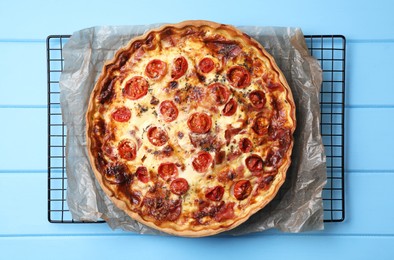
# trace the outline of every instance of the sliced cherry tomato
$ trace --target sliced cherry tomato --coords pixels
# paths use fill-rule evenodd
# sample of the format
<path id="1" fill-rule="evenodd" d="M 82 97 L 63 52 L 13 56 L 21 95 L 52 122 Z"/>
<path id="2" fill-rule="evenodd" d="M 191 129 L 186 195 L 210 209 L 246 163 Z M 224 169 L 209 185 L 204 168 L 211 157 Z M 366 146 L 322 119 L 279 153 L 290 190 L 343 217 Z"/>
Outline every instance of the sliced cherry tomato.
<path id="1" fill-rule="evenodd" d="M 278 165 L 281 161 L 283 157 L 286 150 L 287 149 L 280 148 L 278 149 L 270 149 L 265 159 L 265 169 L 264 167 L 265 172 L 272 172 L 276 170 Z"/>
<path id="2" fill-rule="evenodd" d="M 253 145 L 251 141 L 247 138 L 242 138 L 239 142 L 238 147 L 239 145 L 239 149 L 244 153 L 247 153 L 251 151 L 253 147 Z"/>
<path id="3" fill-rule="evenodd" d="M 174 163 L 168 162 L 166 163 L 162 163 L 159 165 L 158 172 L 159 176 L 163 179 L 167 181 L 168 180 L 176 178 L 178 175 L 178 171 L 177 167 Z"/>
<path id="4" fill-rule="evenodd" d="M 210 200 L 215 201 L 220 201 L 222 198 L 224 193 L 224 189 L 223 187 L 218 185 L 218 186 L 211 188 L 209 188 L 205 194 L 205 197 Z"/>
<path id="5" fill-rule="evenodd" d="M 160 105 L 160 109 L 159 107 L 160 112 L 163 117 L 164 121 L 168 122 L 172 122 L 173 121 L 177 118 L 178 114 L 178 110 L 176 106 L 173 102 L 169 100 L 164 100 Z"/>
<path id="6" fill-rule="evenodd" d="M 256 134 L 261 135 L 263 135 L 267 133 L 268 132 L 269 124 L 270 123 L 268 119 L 262 115 L 256 117 L 252 126 L 252 128 Z"/>
<path id="7" fill-rule="evenodd" d="M 131 140 L 123 139 L 118 145 L 118 152 L 120 157 L 126 160 L 128 160 L 130 161 L 135 159 L 136 157 L 136 145 Z"/>
<path id="8" fill-rule="evenodd" d="M 226 104 L 223 109 L 222 112 L 224 116 L 230 116 L 234 115 L 237 109 L 238 103 L 237 105 L 237 101 L 233 98 L 231 98 Z"/>
<path id="9" fill-rule="evenodd" d="M 122 122 L 128 122 L 131 117 L 131 110 L 126 107 L 123 106 L 118 108 L 111 114 L 111 116 L 115 121 Z"/>
<path id="10" fill-rule="evenodd" d="M 205 113 L 201 113 L 197 112 L 195 113 L 193 113 L 189 118 L 187 122 L 189 129 L 194 133 L 201 134 L 209 132 L 211 127 L 212 123 L 211 117 Z"/>
<path id="11" fill-rule="evenodd" d="M 249 99 L 254 107 L 258 109 L 263 109 L 265 105 L 266 101 L 265 94 L 264 92 L 259 90 L 254 90 L 256 91 L 252 91 L 249 95 Z"/>
<path id="12" fill-rule="evenodd" d="M 213 98 L 217 105 L 222 105 L 226 104 L 227 100 L 228 100 L 230 95 L 230 91 L 223 85 L 220 83 L 214 83 L 208 86 L 209 93 L 214 97 Z"/>
<path id="13" fill-rule="evenodd" d="M 167 66 L 166 62 L 162 61 L 158 59 L 153 59 L 155 60 L 151 60 L 147 65 L 145 69 L 145 75 L 152 79 L 157 80 L 162 78 L 167 72 Z"/>
<path id="14" fill-rule="evenodd" d="M 251 194 L 252 190 L 252 186 L 250 181 L 248 180 L 241 180 L 236 183 L 235 182 L 233 193 L 234 193 L 234 197 L 238 200 L 243 200 L 245 199 Z"/>
<path id="15" fill-rule="evenodd" d="M 144 182 L 142 183 L 147 183 L 149 180 L 149 176 L 147 168 L 143 166 L 141 166 L 137 168 L 136 173 L 135 173 L 139 181 Z"/>
<path id="16" fill-rule="evenodd" d="M 188 63 L 186 59 L 182 56 L 175 59 L 174 59 L 171 73 L 171 77 L 176 80 L 183 76 L 186 72 L 188 68 Z"/>
<path id="17" fill-rule="evenodd" d="M 169 139 L 167 133 L 162 129 L 155 126 L 151 126 L 153 127 L 150 127 L 147 134 L 148 138 L 148 139 L 153 145 L 157 146 L 161 146 L 165 144 L 168 140 Z"/>
<path id="18" fill-rule="evenodd" d="M 263 161 L 261 157 L 255 154 L 254 154 L 252 155 L 251 155 L 245 159 L 245 163 L 248 169 L 252 172 L 259 172 L 263 170 L 264 166 L 264 165 Z"/>
<path id="19" fill-rule="evenodd" d="M 200 68 L 201 72 L 206 73 L 208 73 L 214 69 L 214 63 L 211 58 L 205 57 L 207 58 L 203 58 L 199 63 L 198 67 Z"/>
<path id="20" fill-rule="evenodd" d="M 228 70 L 227 77 L 231 85 L 237 88 L 245 88 L 250 85 L 251 81 L 251 76 L 249 72 L 245 67 L 239 66 L 233 66 Z"/>
<path id="21" fill-rule="evenodd" d="M 125 86 L 122 92 L 125 97 L 132 100 L 136 100 L 146 95 L 148 91 L 149 85 L 146 79 L 140 76 L 135 76 L 133 77 L 127 81 Z"/>
<path id="22" fill-rule="evenodd" d="M 198 172 L 202 173 L 207 171 L 213 160 L 211 155 L 210 154 L 210 153 L 203 151 L 202 151 L 198 153 L 198 154 L 194 159 L 192 162 L 192 165 L 194 169 Z"/>
<path id="23" fill-rule="evenodd" d="M 189 187 L 189 185 L 186 179 L 182 178 L 178 178 L 174 180 L 173 180 L 170 185 L 170 189 L 172 193 L 179 195 L 183 195 L 184 194 L 188 191 Z"/>

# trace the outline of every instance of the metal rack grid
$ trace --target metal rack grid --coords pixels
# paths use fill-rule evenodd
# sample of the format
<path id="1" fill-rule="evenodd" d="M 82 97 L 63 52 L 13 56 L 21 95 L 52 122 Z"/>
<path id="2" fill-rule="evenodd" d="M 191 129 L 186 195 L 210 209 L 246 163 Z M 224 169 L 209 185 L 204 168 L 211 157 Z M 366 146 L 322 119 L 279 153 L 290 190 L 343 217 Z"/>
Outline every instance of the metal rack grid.
<path id="1" fill-rule="evenodd" d="M 321 89 L 321 131 L 327 159 L 327 184 L 323 190 L 324 222 L 340 222 L 344 220 L 345 216 L 344 163 L 344 113 L 345 91 L 345 72 L 346 40 L 344 36 L 338 35 L 307 35 L 305 39 L 311 54 L 320 62 L 323 72 L 323 81 Z M 71 35 L 52 35 L 47 37 L 47 62 L 48 106 L 48 220 L 52 223 L 85 223 L 73 220 L 66 202 L 67 182 L 65 159 L 65 150 L 67 135 L 67 130 L 62 120 L 60 104 L 60 96 L 59 81 L 64 61 L 62 53 L 63 47 Z"/>
<path id="2" fill-rule="evenodd" d="M 65 165 L 65 160 L 66 134 L 67 130 L 62 118 L 60 103 L 60 92 L 59 85 L 60 75 L 63 70 L 63 59 L 62 50 L 64 45 L 70 36 L 66 35 L 60 35 L 56 36 L 49 36 L 47 39 L 47 71 L 48 93 L 48 220 L 53 223 L 64 223 L 73 222 L 72 217 L 70 213 L 66 202 L 67 180 Z"/>
<path id="3" fill-rule="evenodd" d="M 321 121 L 321 132 L 326 154 L 327 164 L 327 185 L 323 188 L 324 218 L 326 222 L 340 222 L 344 220 L 345 216 L 344 155 L 344 120 L 345 113 L 344 109 L 345 99 L 345 72 L 346 50 L 346 40 L 344 36 L 340 35 L 316 35 L 312 36 L 305 36 L 306 41 L 311 55 L 319 60 L 323 73 L 323 80 L 320 93 Z"/>

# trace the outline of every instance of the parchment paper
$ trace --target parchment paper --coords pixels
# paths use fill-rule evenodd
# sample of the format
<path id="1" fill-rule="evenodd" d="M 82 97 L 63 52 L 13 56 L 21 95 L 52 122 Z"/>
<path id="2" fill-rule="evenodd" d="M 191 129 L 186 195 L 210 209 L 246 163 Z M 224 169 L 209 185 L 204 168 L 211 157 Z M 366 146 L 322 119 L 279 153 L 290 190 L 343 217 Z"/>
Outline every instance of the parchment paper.
<path id="1" fill-rule="evenodd" d="M 317 61 L 309 55 L 302 32 L 299 28 L 265 27 L 237 27 L 259 41 L 274 58 L 284 74 L 292 90 L 296 105 L 297 127 L 294 137 L 295 142 L 293 150 L 292 163 L 287 175 L 287 179 L 276 198 L 265 208 L 254 215 L 246 222 L 240 226 L 225 233 L 235 235 L 261 231 L 273 228 L 288 232 L 297 232 L 323 229 L 323 220 L 322 189 L 326 182 L 326 164 L 324 150 L 320 133 L 320 116 L 319 95 L 322 78 L 321 70 Z M 89 96 L 101 72 L 103 64 L 108 60 L 112 59 L 116 50 L 125 45 L 134 37 L 143 33 L 148 29 L 158 27 L 158 23 L 153 25 L 133 26 L 94 27 L 75 32 L 63 48 L 64 68 L 60 78 L 61 102 L 63 120 L 67 127 L 66 164 L 67 180 L 67 202 L 74 220 L 96 221 L 104 218 L 109 226 L 114 229 L 118 228 L 143 234 L 163 234 L 133 220 L 111 202 L 101 189 L 93 174 L 87 155 L 85 132 L 85 113 L 87 109 Z"/>

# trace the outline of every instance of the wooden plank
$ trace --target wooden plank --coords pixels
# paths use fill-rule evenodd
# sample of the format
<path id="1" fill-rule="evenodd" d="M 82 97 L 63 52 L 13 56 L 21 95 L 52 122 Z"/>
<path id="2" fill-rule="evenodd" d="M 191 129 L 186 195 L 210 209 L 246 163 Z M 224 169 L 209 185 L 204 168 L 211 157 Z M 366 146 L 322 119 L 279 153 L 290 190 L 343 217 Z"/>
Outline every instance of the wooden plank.
<path id="1" fill-rule="evenodd" d="M 6 170 L 15 171 L 26 170 L 30 171 L 43 170 L 47 168 L 47 108 L 0 108 L 0 117 L 3 123 L 0 129 L 1 159 L 0 157 L 0 170 Z"/>
<path id="2" fill-rule="evenodd" d="M 5 106 L 19 105 L 28 106 L 41 106 L 46 105 L 47 99 L 46 75 L 47 71 L 46 60 L 46 48 L 44 42 L 0 42 L 0 67 L 3 71 L 0 78 L 0 88 L 1 92 L 0 97 L 0 105 Z"/>
<path id="3" fill-rule="evenodd" d="M 2 39 L 45 39 L 48 34 L 68 34 L 83 28 L 100 25 L 147 24 L 163 22 L 176 22 L 191 19 L 202 19 L 213 20 L 218 22 L 238 25 L 279 26 L 286 26 L 301 27 L 307 34 L 344 34 L 352 39 L 394 39 L 394 34 L 391 28 L 394 23 L 394 18 L 391 13 L 392 9 L 391 2 L 387 0 L 368 6 L 368 8 L 354 0 L 344 2 L 339 0 L 327 1 L 317 4 L 306 0 L 298 1 L 286 1 L 280 4 L 274 2 L 246 0 L 241 3 L 234 1 L 218 1 L 202 0 L 198 3 L 176 0 L 171 3 L 155 0 L 149 2 L 120 0 L 111 5 L 102 2 L 79 1 L 75 0 L 62 2 L 38 0 L 33 2 L 17 1 L 0 3 L 0 23 L 6 25 L 13 25 L 0 27 L 0 34 Z M 372 13 L 379 14 L 370 19 Z M 279 11 L 268 11 L 266 10 L 281 10 Z"/>
<path id="4" fill-rule="evenodd" d="M 382 259 L 393 259 L 394 253 L 394 237 L 390 236 L 303 236 L 297 235 L 273 236 L 224 237 L 193 239 L 174 237 L 140 236 L 52 236 L 0 238 L 1 255 L 3 259 L 44 259 L 68 260 L 73 259 L 112 259 L 116 256 L 125 256 L 134 259 L 243 259 L 263 257 L 265 259 L 325 259 L 329 260 L 336 259 L 350 259 L 367 260 L 375 258 Z"/>
<path id="5" fill-rule="evenodd" d="M 354 42 L 350 41 L 347 46 L 347 67 L 346 104 L 350 107 L 369 107 L 380 106 L 378 107 L 394 106 L 394 90 L 392 82 L 392 69 L 394 66 L 394 41 L 388 42 Z"/>
<path id="6" fill-rule="evenodd" d="M 346 109 L 345 152 L 346 156 L 345 169 L 351 171 L 394 171 L 394 160 L 387 158 L 394 158 L 394 140 L 393 136 L 394 118 L 394 108 L 370 108 L 354 108 Z"/>

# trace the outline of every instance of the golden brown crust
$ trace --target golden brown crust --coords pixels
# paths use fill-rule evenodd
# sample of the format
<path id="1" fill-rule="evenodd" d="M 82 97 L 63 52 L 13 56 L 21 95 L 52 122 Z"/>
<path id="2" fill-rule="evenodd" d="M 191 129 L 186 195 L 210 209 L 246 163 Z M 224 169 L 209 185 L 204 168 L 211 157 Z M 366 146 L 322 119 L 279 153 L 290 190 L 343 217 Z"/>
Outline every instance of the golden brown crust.
<path id="1" fill-rule="evenodd" d="M 292 135 L 295 129 L 295 107 L 291 91 L 283 75 L 273 59 L 258 42 L 231 26 L 216 23 L 208 21 L 197 20 L 193 21 L 186 21 L 176 24 L 164 25 L 157 29 L 152 30 L 140 36 L 135 38 L 126 46 L 118 51 L 113 59 L 105 64 L 101 75 L 91 95 L 86 117 L 87 126 L 86 129 L 88 154 L 92 165 L 93 171 L 97 179 L 104 191 L 110 198 L 116 206 L 123 210 L 134 219 L 148 226 L 173 235 L 192 237 L 197 237 L 213 235 L 228 230 L 232 229 L 244 222 L 252 215 L 267 205 L 275 196 L 285 180 L 287 170 L 291 162 L 291 155 L 293 144 Z M 107 97 L 103 90 L 112 84 L 113 73 L 120 69 L 116 66 L 121 62 L 123 54 L 133 54 L 133 46 L 140 41 L 145 42 L 149 36 L 153 33 L 159 34 L 168 28 L 174 28 L 180 31 L 193 27 L 196 28 L 203 27 L 207 27 L 224 34 L 227 39 L 240 41 L 248 45 L 269 60 L 271 70 L 277 74 L 279 82 L 285 93 L 285 97 L 279 95 L 274 98 L 281 98 L 287 104 L 286 111 L 286 129 L 290 135 L 286 149 L 282 155 L 281 163 L 273 180 L 269 185 L 266 192 L 261 192 L 258 194 L 264 193 L 264 199 L 258 201 L 258 203 L 252 203 L 243 209 L 243 215 L 234 217 L 221 223 L 213 223 L 206 225 L 190 225 L 190 223 L 182 224 L 169 221 L 163 221 L 161 225 L 151 217 L 146 216 L 142 213 L 135 210 L 130 210 L 133 206 L 130 201 L 126 202 L 127 196 L 117 190 L 117 184 L 109 183 L 104 177 L 104 172 L 106 168 L 102 154 L 99 154 L 94 150 L 102 147 L 104 140 L 98 140 L 98 135 L 103 139 L 106 134 L 93 120 L 98 112 L 99 103 L 99 99 L 106 101 Z"/>

